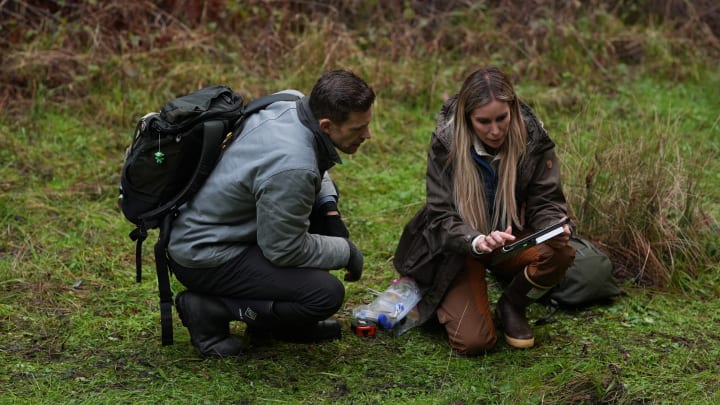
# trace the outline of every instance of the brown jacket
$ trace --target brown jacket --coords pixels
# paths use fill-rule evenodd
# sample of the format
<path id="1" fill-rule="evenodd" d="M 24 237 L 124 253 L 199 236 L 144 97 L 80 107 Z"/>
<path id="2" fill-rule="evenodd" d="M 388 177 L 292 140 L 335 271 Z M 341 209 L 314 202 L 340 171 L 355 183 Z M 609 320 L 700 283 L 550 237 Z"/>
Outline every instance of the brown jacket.
<path id="1" fill-rule="evenodd" d="M 428 155 L 426 203 L 416 214 L 405 227 L 397 248 L 393 262 L 400 275 L 413 276 L 424 291 L 422 300 L 419 304 L 420 319 L 423 323 L 432 316 L 452 281 L 462 268 L 466 256 L 472 254 L 471 241 L 481 233 L 464 223 L 457 211 L 453 199 L 451 168 L 446 167 L 453 135 L 453 127 L 447 122 L 453 117 L 456 98 L 452 97 L 440 110 L 437 127 L 432 136 Z M 527 155 L 519 164 L 516 187 L 516 197 L 523 223 L 513 225 L 514 234 L 522 231 L 526 226 L 530 229 L 540 229 L 556 222 L 567 215 L 567 204 L 561 187 L 559 167 L 553 144 L 541 123 L 527 105 L 520 103 L 527 134 Z"/>

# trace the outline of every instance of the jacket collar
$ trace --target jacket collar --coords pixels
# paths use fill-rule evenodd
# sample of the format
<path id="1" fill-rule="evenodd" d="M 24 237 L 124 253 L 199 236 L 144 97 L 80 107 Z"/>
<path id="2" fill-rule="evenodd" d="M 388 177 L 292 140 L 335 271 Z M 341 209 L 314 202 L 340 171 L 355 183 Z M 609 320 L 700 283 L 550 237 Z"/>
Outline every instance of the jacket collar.
<path id="1" fill-rule="evenodd" d="M 473 137 L 472 142 L 472 146 L 475 153 L 479 156 L 487 158 L 492 161 L 501 160 L 498 154 L 494 155 L 488 152 L 484 145 L 477 137 Z"/>
<path id="2" fill-rule="evenodd" d="M 337 163 L 342 165 L 342 161 L 334 146 L 330 140 L 327 134 L 320 130 L 318 122 L 311 110 L 309 106 L 309 97 L 306 96 L 297 101 L 297 109 L 299 118 L 302 124 L 306 127 L 313 133 L 315 145 L 317 153 L 318 163 L 319 169 L 323 172 L 329 169 Z"/>

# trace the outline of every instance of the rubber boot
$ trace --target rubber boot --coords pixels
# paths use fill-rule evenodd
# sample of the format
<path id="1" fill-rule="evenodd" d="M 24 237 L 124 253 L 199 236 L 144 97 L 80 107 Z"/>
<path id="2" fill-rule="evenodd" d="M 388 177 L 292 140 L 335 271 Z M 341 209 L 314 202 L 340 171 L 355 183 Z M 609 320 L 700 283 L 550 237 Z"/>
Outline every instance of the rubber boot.
<path id="1" fill-rule="evenodd" d="M 223 297 L 222 301 L 235 316 L 235 319 L 245 322 L 247 326 L 246 332 L 255 344 L 272 339 L 297 343 L 316 343 L 340 339 L 342 335 L 340 323 L 334 319 L 305 322 L 301 320 L 295 321 L 283 321 L 274 310 L 275 302 L 270 300 L 246 300 Z"/>
<path id="2" fill-rule="evenodd" d="M 504 331 L 505 339 L 510 346 L 523 349 L 533 347 L 535 341 L 533 331 L 526 317 L 526 308 L 541 297 L 548 291 L 550 287 L 541 286 L 531 281 L 528 276 L 526 267 L 522 273 L 516 275 L 500 297 L 496 307 L 496 315 Z"/>
<path id="3" fill-rule="evenodd" d="M 176 298 L 176 308 L 183 325 L 188 328 L 192 344 L 201 357 L 230 357 L 239 355 L 245 350 L 246 346 L 239 337 L 231 335 L 229 329 L 229 322 L 235 319 L 219 299 L 209 296 L 203 295 L 188 291 L 182 291 Z"/>

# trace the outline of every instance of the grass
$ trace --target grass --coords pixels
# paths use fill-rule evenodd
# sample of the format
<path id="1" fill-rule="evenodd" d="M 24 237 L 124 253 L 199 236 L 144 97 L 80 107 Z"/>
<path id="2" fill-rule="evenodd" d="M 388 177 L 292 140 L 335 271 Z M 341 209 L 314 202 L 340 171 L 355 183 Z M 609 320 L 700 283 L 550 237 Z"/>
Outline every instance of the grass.
<path id="1" fill-rule="evenodd" d="M 316 346 L 276 345 L 258 348 L 241 360 L 201 360 L 195 357 L 185 330 L 175 318 L 175 345 L 160 347 L 156 292 L 149 249 L 145 251 L 146 271 L 144 283 L 134 284 L 132 243 L 126 237 L 129 227 L 114 208 L 116 168 L 120 162 L 121 142 L 114 141 L 116 161 L 104 156 L 98 165 L 91 150 L 102 145 L 102 131 L 86 127 L 60 113 L 52 113 L 33 123 L 35 128 L 71 135 L 47 141 L 27 134 L 16 136 L 24 147 L 3 170 L 14 191 L 1 197 L 4 228 L 0 315 L 0 326 L 6 337 L 0 356 L 5 371 L 0 376 L 6 388 L 0 402 L 25 403 L 170 403 L 513 403 L 656 403 L 672 397 L 688 403 L 711 403 L 718 400 L 718 325 L 717 266 L 686 282 L 689 292 L 665 292 L 637 287 L 628 281 L 623 287 L 629 294 L 610 305 L 558 313 L 553 323 L 537 328 L 539 346 L 529 351 L 515 351 L 502 344 L 496 352 L 477 358 L 462 358 L 451 353 L 440 331 L 413 330 L 398 338 L 385 334 L 369 340 L 348 334 L 339 342 Z M 337 316 L 347 324 L 351 308 L 372 299 L 367 288 L 383 289 L 395 275 L 390 262 L 401 228 L 423 201 L 425 145 L 433 123 L 422 108 L 397 106 L 380 111 L 373 127 L 374 139 L 334 172 L 343 194 L 342 207 L 352 233 L 366 254 L 368 263 L 362 283 L 348 284 L 347 302 Z M 596 111 L 576 115 L 568 124 L 594 127 Z M 642 116 L 652 115 L 656 104 L 636 104 Z M 574 131 L 556 131 L 556 139 L 561 148 Z M 546 122 L 560 122 L 568 118 L 545 111 Z M 54 162 L 43 163 L 42 154 L 54 155 Z M 694 114 L 711 114 L 694 104 Z M 544 308 L 536 307 L 535 317 L 543 316 Z M 33 157 L 43 164 L 29 165 Z"/>
<path id="2" fill-rule="evenodd" d="M 627 248 L 617 248 L 615 253 L 649 252 L 648 275 L 651 284 L 667 285 L 672 277 L 672 269 L 661 264 L 667 255 L 677 255 L 672 260 L 680 259 L 692 266 L 700 265 L 695 259 L 703 256 L 699 238 L 689 235 L 696 231 L 689 223 L 702 222 L 699 218 L 710 215 L 714 205 L 706 203 L 717 199 L 717 192 L 704 179 L 710 179 L 717 168 L 715 161 L 697 160 L 691 157 L 700 151 L 710 152 L 708 139 L 703 137 L 705 121 L 695 123 L 678 117 L 686 112 L 701 114 L 706 104 L 676 96 L 673 89 L 655 97 L 674 100 L 676 106 L 667 112 L 650 97 L 641 101 L 634 97 L 649 84 L 641 83 L 631 89 L 636 93 L 613 106 L 618 100 L 594 98 L 587 101 L 587 110 L 581 119 L 574 119 L 565 132 L 566 140 L 560 147 L 566 154 L 566 173 L 576 174 L 565 183 L 575 212 L 585 231 L 602 239 Z M 572 156 L 586 156 L 588 159 L 573 159 Z M 618 173 L 633 173 L 630 177 Z M 636 257 L 634 263 L 643 262 Z"/>
<path id="3" fill-rule="evenodd" d="M 0 403 L 225 403 L 248 404 L 392 403 L 425 404 L 518 403 L 717 403 L 720 399 L 720 336 L 718 202 L 720 186 L 718 150 L 720 83 L 712 48 L 706 41 L 692 48 L 685 32 L 662 25 L 629 25 L 600 8 L 580 17 L 576 25 L 569 10 L 540 10 L 532 30 L 521 29 L 522 14 L 501 23 L 504 13 L 518 13 L 506 2 L 494 9 L 483 3 L 436 14 L 390 6 L 366 4 L 360 12 L 377 17 L 370 26 L 353 26 L 337 11 L 333 18 L 313 18 L 273 2 L 253 2 L 255 8 L 223 10 L 245 24 L 258 21 L 272 31 L 259 38 L 257 58 L 237 63 L 255 44 L 217 35 L 232 27 L 172 22 L 145 35 L 96 31 L 101 51 L 78 45 L 77 65 L 67 49 L 60 64 L 50 51 L 61 43 L 72 46 L 90 26 L 110 27 L 114 24 L 81 24 L 71 16 L 55 35 L 43 34 L 45 24 L 25 37 L 27 45 L 10 46 L 2 67 L 8 90 L 20 95 L 0 119 L 0 376 Z M 275 344 L 257 347 L 241 359 L 200 360 L 193 351 L 186 331 L 174 316 L 175 345 L 161 347 L 157 290 L 152 265 L 152 243 L 146 243 L 144 282 L 134 283 L 134 246 L 126 234 L 132 229 L 116 208 L 118 175 L 135 119 L 174 96 L 205 83 L 226 83 L 251 98 L 289 86 L 308 92 L 320 70 L 337 66 L 353 67 L 379 92 L 372 140 L 332 172 L 341 189 L 341 209 L 353 238 L 366 255 L 366 269 L 361 283 L 346 283 L 346 301 L 337 316 L 345 325 L 343 340 L 321 345 Z M 443 98 L 457 91 L 464 73 L 483 60 L 497 62 L 516 75 L 518 90 L 533 106 L 556 142 L 562 162 L 566 191 L 582 230 L 612 253 L 625 295 L 605 305 L 559 311 L 549 324 L 536 327 L 538 347 L 525 351 L 512 350 L 503 343 L 486 356 L 467 358 L 451 353 L 441 330 L 414 329 L 399 338 L 385 333 L 363 339 L 348 333 L 351 309 L 372 299 L 371 289 L 384 289 L 396 275 L 390 261 L 403 226 L 424 201 L 427 143 Z M 618 38 L 639 39 L 645 46 L 643 64 L 620 63 L 607 44 Z M 110 2 L 80 16 L 104 21 L 119 10 L 139 10 L 131 3 Z M 537 305 L 530 308 L 533 320 L 545 316 L 547 309 Z M 394 11 L 419 28 L 393 23 Z M 168 32 L 175 32 L 176 43 L 162 46 Z M 519 38 L 511 47 L 501 47 L 509 37 Z M 497 298 L 500 289 L 492 284 L 490 296 Z M 26 86 L 19 90 L 11 84 L 23 79 Z M 173 279 L 174 292 L 183 288 Z"/>
<path id="4" fill-rule="evenodd" d="M 27 329 L 6 336 L 18 346 L 7 345 L 2 353 L 6 389 L 4 400 L 15 403 L 105 403 L 114 402 L 151 403 L 329 403 L 563 403 L 664 402 L 661 398 L 674 398 L 673 403 L 713 403 L 720 398 L 717 376 L 717 305 L 681 296 L 637 290 L 611 305 L 557 314 L 553 323 L 537 328 L 539 346 L 529 351 L 515 351 L 503 345 L 489 355 L 473 358 L 458 357 L 450 352 L 440 332 L 413 330 L 398 338 L 383 333 L 369 340 L 350 335 L 335 343 L 313 346 L 277 344 L 256 349 L 241 360 L 198 360 L 189 345 L 185 331 L 176 327 L 176 345 L 160 347 L 152 307 L 153 288 L 147 282 L 141 290 L 145 299 L 129 298 L 138 294 L 138 288 L 119 288 L 105 292 L 102 299 L 88 301 L 89 310 L 78 309 L 72 314 L 53 314 L 56 321 L 41 320 L 47 330 L 34 330 L 31 340 Z M 678 299 L 688 300 L 688 304 L 677 308 Z"/>

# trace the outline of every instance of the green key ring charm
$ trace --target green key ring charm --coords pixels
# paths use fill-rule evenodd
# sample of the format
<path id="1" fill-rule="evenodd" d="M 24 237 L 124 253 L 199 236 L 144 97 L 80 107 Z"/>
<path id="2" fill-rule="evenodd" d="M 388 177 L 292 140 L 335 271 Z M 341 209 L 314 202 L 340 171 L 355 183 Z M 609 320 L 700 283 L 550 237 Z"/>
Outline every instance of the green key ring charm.
<path id="1" fill-rule="evenodd" d="M 160 134 L 158 134 L 158 150 L 154 155 L 156 163 L 157 164 L 159 165 L 163 163 L 164 161 L 165 155 L 160 149 L 161 142 L 160 141 Z"/>
<path id="2" fill-rule="evenodd" d="M 163 152 L 159 151 L 154 154 L 155 160 L 158 165 L 162 164 L 164 161 L 165 155 Z"/>

